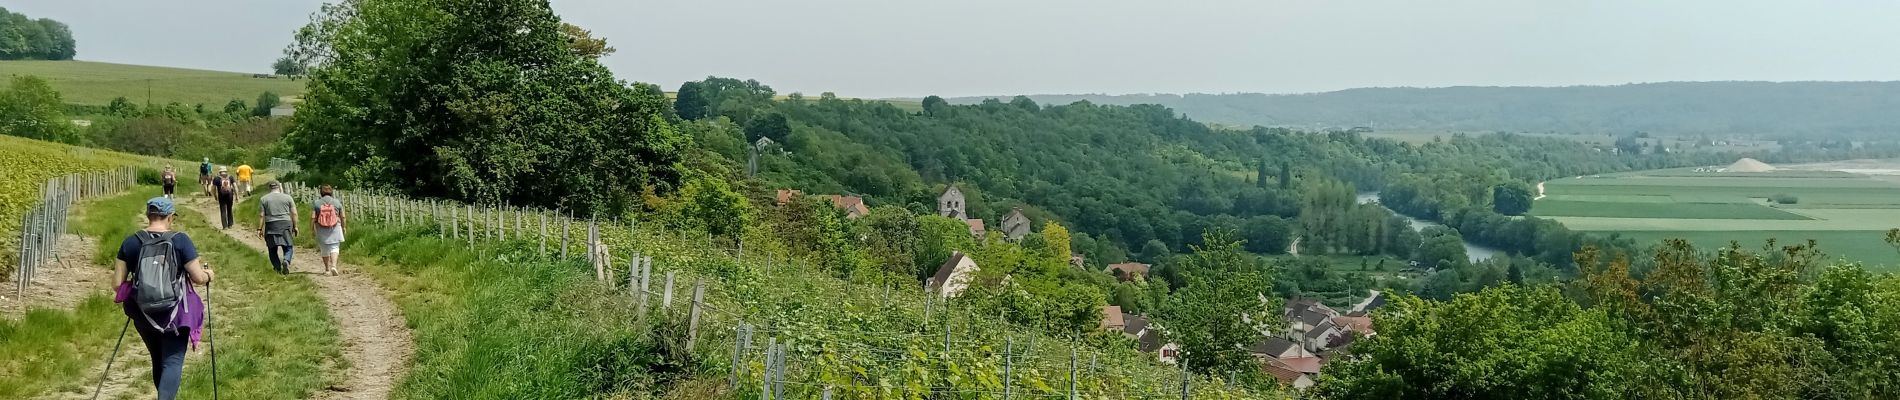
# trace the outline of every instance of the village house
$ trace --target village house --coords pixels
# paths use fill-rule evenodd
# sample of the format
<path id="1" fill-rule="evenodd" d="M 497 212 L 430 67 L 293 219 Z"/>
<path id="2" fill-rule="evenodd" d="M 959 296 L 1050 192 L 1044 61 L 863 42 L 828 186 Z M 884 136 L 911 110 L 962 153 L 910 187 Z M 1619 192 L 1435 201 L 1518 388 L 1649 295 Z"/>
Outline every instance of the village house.
<path id="1" fill-rule="evenodd" d="M 961 252 L 954 252 L 938 270 L 926 285 L 927 291 L 946 299 L 956 297 L 967 289 L 979 268 L 974 261 Z"/>
<path id="2" fill-rule="evenodd" d="M 1110 264 L 1104 271 L 1115 276 L 1121 281 L 1125 282 L 1134 281 L 1148 275 L 1151 268 L 1149 264 L 1129 262 L 1124 263 Z"/>
<path id="3" fill-rule="evenodd" d="M 1285 385 L 1301 390 L 1312 387 L 1324 362 L 1320 357 L 1303 357 L 1288 359 L 1272 359 L 1263 363 L 1263 371 Z"/>
<path id="4" fill-rule="evenodd" d="M 1119 306 L 1104 306 L 1103 311 L 1103 320 L 1101 324 L 1103 330 L 1119 330 L 1122 336 L 1136 340 L 1138 351 L 1154 355 L 1160 363 L 1172 364 L 1176 362 L 1179 351 L 1179 345 L 1171 342 L 1164 342 L 1161 334 L 1146 317 L 1122 312 Z"/>
<path id="5" fill-rule="evenodd" d="M 1012 242 L 1020 240 L 1030 232 L 1031 228 L 1031 220 L 1023 214 L 1021 208 L 1012 208 L 1012 212 L 1003 217 L 1000 227 L 1004 236 L 1004 239 Z"/>
<path id="6" fill-rule="evenodd" d="M 776 204 L 782 206 L 790 204 L 803 194 L 801 191 L 794 189 L 778 189 L 775 196 Z"/>
<path id="7" fill-rule="evenodd" d="M 951 218 L 962 219 L 966 219 L 968 215 L 966 211 L 965 196 L 955 184 L 948 184 L 942 193 L 938 196 L 938 215 Z"/>
<path id="8" fill-rule="evenodd" d="M 1085 268 L 1085 262 L 1086 260 L 1084 256 L 1080 254 L 1073 254 L 1070 259 L 1070 265 L 1077 268 Z"/>
<path id="9" fill-rule="evenodd" d="M 861 196 L 847 196 L 827 195 L 822 197 L 829 201 L 836 207 L 846 211 L 846 218 L 853 219 L 860 218 L 869 214 L 869 210 Z"/>

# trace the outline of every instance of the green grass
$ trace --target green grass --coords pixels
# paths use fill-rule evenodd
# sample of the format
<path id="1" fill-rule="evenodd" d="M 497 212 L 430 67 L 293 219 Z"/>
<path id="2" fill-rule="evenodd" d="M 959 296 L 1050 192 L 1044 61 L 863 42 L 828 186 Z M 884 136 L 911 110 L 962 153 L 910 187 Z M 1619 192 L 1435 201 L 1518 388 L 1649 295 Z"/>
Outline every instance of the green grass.
<path id="1" fill-rule="evenodd" d="M 283 277 L 270 272 L 265 256 L 205 226 L 203 217 L 186 209 L 179 217 L 181 231 L 191 235 L 203 258 L 218 273 L 215 292 L 208 293 L 214 325 L 207 332 L 219 342 L 219 392 L 224 397 L 250 399 L 301 399 L 329 384 L 334 372 L 343 368 L 337 333 L 312 284 L 306 277 Z M 98 378 L 81 373 L 105 359 L 125 317 L 107 295 L 110 288 L 100 287 L 98 292 L 74 310 L 32 310 L 22 322 L 0 321 L 0 372 L 0 394 L 0 398 L 23 398 L 52 391 L 87 392 Z M 88 204 L 82 217 L 75 219 L 75 232 L 100 239 L 101 244 L 88 268 L 111 268 L 112 254 L 125 236 L 139 229 L 143 202 L 158 193 L 157 188 L 145 187 L 133 192 Z M 181 398 L 209 398 L 212 382 L 207 351 L 188 354 Z M 144 350 L 133 332 L 122 350 L 142 354 Z M 140 387 L 148 387 L 146 382 L 133 382 Z"/>
<path id="2" fill-rule="evenodd" d="M 48 80 L 66 103 L 88 105 L 107 105 L 116 97 L 125 97 L 142 106 L 149 101 L 155 105 L 176 102 L 188 105 L 201 104 L 214 108 L 221 107 L 230 100 L 237 99 L 253 105 L 261 92 L 270 91 L 282 96 L 300 96 L 304 91 L 304 80 L 253 78 L 250 73 L 228 72 L 82 61 L 0 61 L 0 78 L 15 75 L 34 75 Z M 10 79 L 0 79 L 0 87 L 10 86 Z"/>
<path id="3" fill-rule="evenodd" d="M 1728 246 L 1732 240 L 1747 249 L 1758 249 L 1769 239 L 1777 239 L 1778 246 L 1800 243 L 1810 239 L 1816 240 L 1819 247 L 1829 259 L 1843 259 L 1862 262 L 1870 270 L 1884 272 L 1900 272 L 1900 253 L 1882 240 L 1884 231 L 1782 231 L 1762 230 L 1758 231 L 1652 231 L 1618 232 L 1622 236 L 1632 238 L 1645 245 L 1655 245 L 1665 239 L 1678 238 L 1687 240 L 1701 250 L 1709 251 Z"/>
<path id="4" fill-rule="evenodd" d="M 787 377 L 794 382 L 823 382 L 837 385 L 839 398 L 902 398 L 906 389 L 949 385 L 966 390 L 1001 391 L 992 378 L 1001 373 L 996 347 L 1012 336 L 1023 353 L 1024 339 L 1039 336 L 1043 342 L 1064 344 L 1035 346 L 1035 357 L 1017 358 L 1017 392 L 1025 397 L 1052 397 L 1065 388 L 1069 349 L 1066 340 L 1003 323 L 990 313 L 949 312 L 957 344 L 950 355 L 941 353 L 942 305 L 926 320 L 922 292 L 906 284 L 882 298 L 882 285 L 862 285 L 838 279 L 810 263 L 764 262 L 757 254 L 784 250 L 764 232 L 746 242 L 751 256 L 740 260 L 706 242 L 706 236 L 647 227 L 609 226 L 601 231 L 621 260 L 617 280 L 625 280 L 624 257 L 634 248 L 654 258 L 655 271 L 669 270 L 681 273 L 674 312 L 649 314 L 649 324 L 640 324 L 626 292 L 602 288 L 582 262 L 539 256 L 533 240 L 471 245 L 463 240 L 441 239 L 433 228 L 379 223 L 352 204 L 345 205 L 353 220 L 342 257 L 365 270 L 387 289 L 415 331 L 417 350 L 412 369 L 393 397 L 407 399 L 464 398 L 757 398 L 765 333 L 755 336 L 739 368 L 744 385 L 735 393 L 725 386 L 732 369 L 733 329 L 739 318 L 778 329 L 778 341 L 796 341 Z M 1151 357 L 1133 352 L 1134 343 L 1115 335 L 1092 335 L 1083 340 L 1082 354 L 1098 354 L 1104 373 L 1084 378 L 1079 389 L 1094 399 L 1125 390 L 1149 393 L 1179 390 L 1178 369 L 1154 364 Z M 692 277 L 708 278 L 707 301 L 721 311 L 706 313 L 698 347 L 684 348 L 680 323 Z M 787 385 L 790 398 L 818 398 L 815 386 Z M 1223 385 L 1204 381 L 1196 384 L 1197 398 L 1211 396 Z M 578 257 L 585 226 L 574 224 L 571 251 Z M 559 224 L 552 227 L 549 249 L 558 253 Z M 250 201 L 238 213 L 255 213 Z M 965 305 L 953 303 L 952 310 L 965 311 Z"/>
<path id="5" fill-rule="evenodd" d="M 1589 217 L 1702 219 L 1807 220 L 1811 218 L 1769 207 L 1753 204 L 1705 203 L 1629 203 L 1553 200 L 1540 200 L 1535 203 L 1530 214 L 1540 216 L 1566 216 Z"/>

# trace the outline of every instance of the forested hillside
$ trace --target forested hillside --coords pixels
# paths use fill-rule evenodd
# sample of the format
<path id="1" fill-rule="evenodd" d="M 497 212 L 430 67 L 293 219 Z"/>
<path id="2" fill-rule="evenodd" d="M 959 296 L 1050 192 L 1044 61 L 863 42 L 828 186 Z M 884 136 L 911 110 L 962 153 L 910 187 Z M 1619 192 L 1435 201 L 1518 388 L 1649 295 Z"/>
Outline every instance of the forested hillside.
<path id="1" fill-rule="evenodd" d="M 1613 154 L 1570 141 L 1517 135 L 1462 136 L 1418 145 L 1342 132 L 1310 133 L 1278 128 L 1214 129 L 1157 105 L 1105 106 L 1084 101 L 1063 105 L 1043 105 L 1024 97 L 954 106 L 934 97 L 925 99 L 923 113 L 908 113 L 883 103 L 796 96 L 772 102 L 773 90 L 756 82 L 716 78 L 687 84 L 681 91 L 679 113 L 706 127 L 693 129 L 702 144 L 735 160 L 749 159 L 747 144 L 766 137 L 780 145 L 760 152 L 758 174 L 768 182 L 813 193 L 861 194 L 875 204 L 904 206 L 915 212 L 934 212 L 935 197 L 946 184 L 957 183 L 969 196 L 971 218 L 995 219 L 1019 206 L 1035 220 L 1057 220 L 1076 229 L 1076 250 L 1106 264 L 1128 258 L 1152 261 L 1199 243 L 1201 233 L 1212 227 L 1239 229 L 1256 253 L 1281 253 L 1293 235 L 1307 241 L 1307 252 L 1413 256 L 1411 249 L 1393 242 L 1390 214 L 1360 208 L 1349 199 L 1354 192 L 1379 191 L 1398 184 L 1394 209 L 1436 221 L 1452 210 L 1494 211 L 1497 189 L 1524 194 L 1527 185 L 1544 179 L 1623 170 L 1726 163 L 1741 155 L 1732 153 L 1656 154 Z M 1801 145 L 1749 156 L 1780 161 L 1891 153 L 1891 147 L 1868 146 L 1858 149 Z M 1582 240 L 1574 237 L 1545 253 L 1526 245 L 1504 247 L 1561 264 Z"/>
<path id="2" fill-rule="evenodd" d="M 1862 138 L 1880 138 L 1900 134 L 1900 114 L 1885 111 L 1900 108 L 1900 82 L 1672 82 L 1607 86 L 1530 87 L 1364 88 L 1321 93 L 1280 95 L 1249 93 L 1224 94 L 1088 95 L 1034 95 L 1028 97 L 1042 103 L 1066 104 L 1084 99 L 1098 104 L 1160 104 L 1202 121 L 1240 126 L 1263 125 L 1310 129 L 1368 127 L 1377 130 L 1405 130 L 1418 129 L 1468 131 L 1626 133 L 1643 132 L 1684 135 L 1758 135 L 1799 138 L 1817 135 Z M 951 103 L 977 104 L 989 97 L 950 98 Z"/>

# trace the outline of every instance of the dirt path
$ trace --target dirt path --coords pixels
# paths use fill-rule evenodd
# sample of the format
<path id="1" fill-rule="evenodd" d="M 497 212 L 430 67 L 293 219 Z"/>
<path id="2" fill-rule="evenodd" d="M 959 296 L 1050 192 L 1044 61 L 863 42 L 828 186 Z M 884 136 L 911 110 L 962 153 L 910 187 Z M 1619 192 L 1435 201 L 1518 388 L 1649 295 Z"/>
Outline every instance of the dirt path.
<path id="1" fill-rule="evenodd" d="M 1545 182 L 1539 182 L 1536 186 L 1537 194 L 1533 200 L 1540 200 L 1546 197 Z"/>
<path id="2" fill-rule="evenodd" d="M 9 282 L 0 293 L 0 319 L 19 319 L 30 308 L 39 307 L 66 310 L 75 308 L 90 294 L 109 293 L 111 269 L 92 264 L 92 257 L 98 245 L 97 239 L 68 233 L 60 238 L 60 246 L 56 251 L 56 260 L 38 268 L 34 280 L 27 288 L 23 297 L 15 297 L 15 287 Z"/>
<path id="3" fill-rule="evenodd" d="M 321 260 L 312 248 L 295 249 L 291 270 L 292 274 L 307 274 L 317 285 L 326 307 L 337 324 L 344 350 L 344 356 L 350 365 L 342 382 L 316 394 L 314 399 L 387 399 L 395 386 L 406 376 L 414 345 L 399 308 L 387 297 L 373 279 L 360 273 L 361 269 L 349 264 L 339 264 L 340 276 L 323 275 Z M 266 251 L 263 240 L 256 231 L 238 226 L 222 232 L 260 252 Z M 215 202 L 198 199 L 185 202 L 215 226 L 219 213 Z M 270 266 L 243 266 L 247 268 L 266 268 Z"/>

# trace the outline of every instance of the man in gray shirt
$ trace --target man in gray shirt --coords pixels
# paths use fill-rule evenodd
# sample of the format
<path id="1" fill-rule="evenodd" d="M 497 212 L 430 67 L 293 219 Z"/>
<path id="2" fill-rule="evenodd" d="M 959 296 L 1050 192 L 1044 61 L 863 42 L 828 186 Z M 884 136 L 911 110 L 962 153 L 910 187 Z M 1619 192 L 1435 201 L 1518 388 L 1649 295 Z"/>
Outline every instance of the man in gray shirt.
<path id="1" fill-rule="evenodd" d="M 294 200 L 291 196 L 282 192 L 281 182 L 273 181 L 268 184 L 270 192 L 260 199 L 260 233 L 267 247 L 271 263 L 280 274 L 288 274 L 292 256 L 292 240 L 297 230 L 297 224 Z"/>

